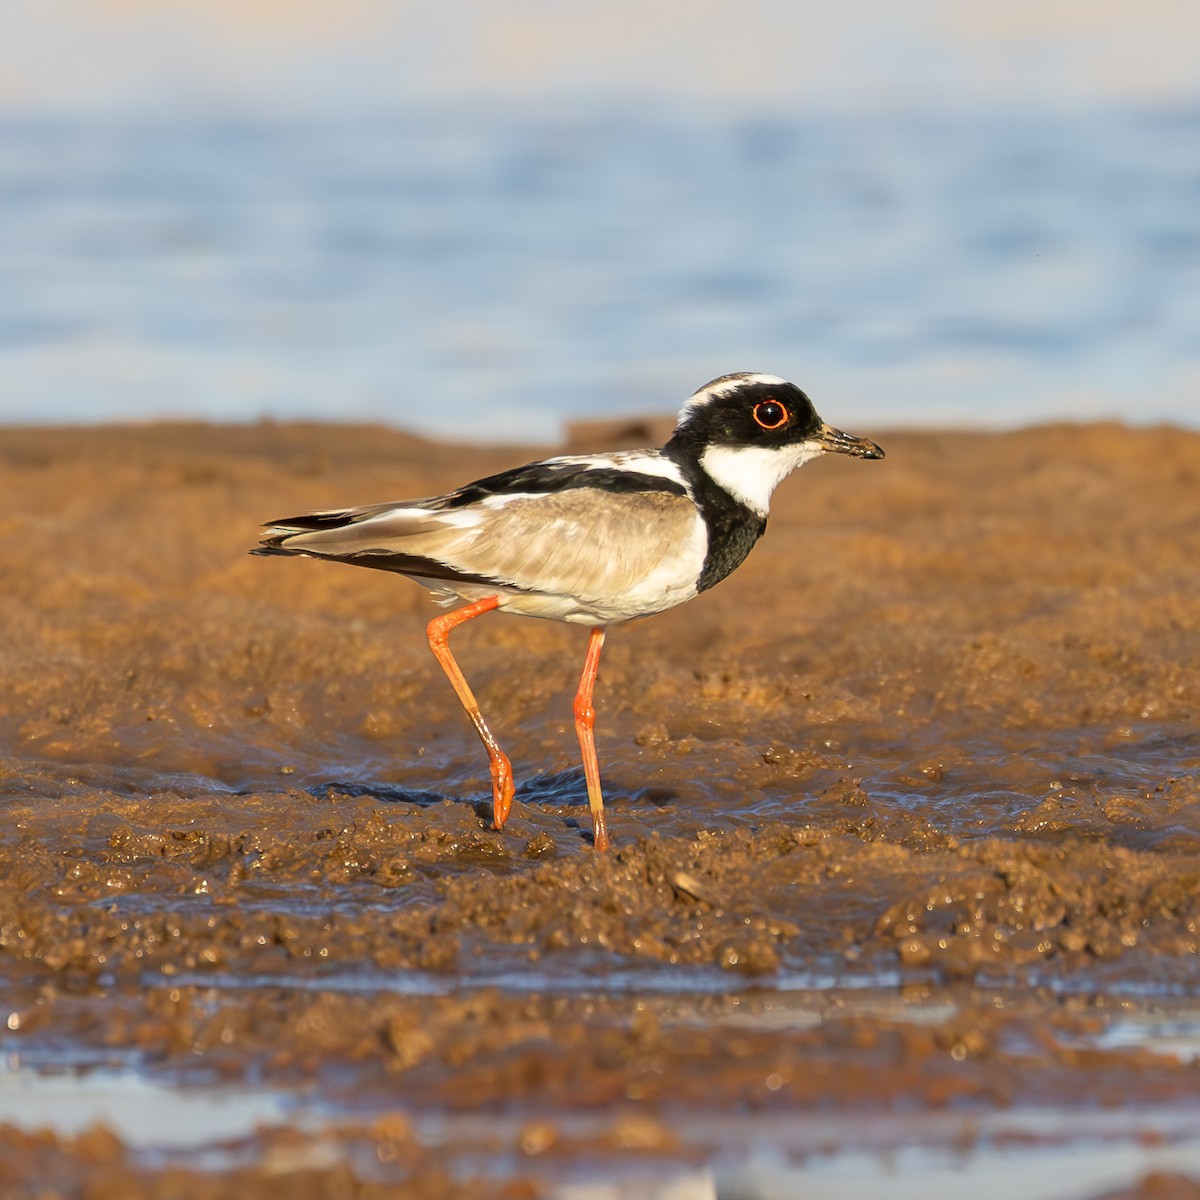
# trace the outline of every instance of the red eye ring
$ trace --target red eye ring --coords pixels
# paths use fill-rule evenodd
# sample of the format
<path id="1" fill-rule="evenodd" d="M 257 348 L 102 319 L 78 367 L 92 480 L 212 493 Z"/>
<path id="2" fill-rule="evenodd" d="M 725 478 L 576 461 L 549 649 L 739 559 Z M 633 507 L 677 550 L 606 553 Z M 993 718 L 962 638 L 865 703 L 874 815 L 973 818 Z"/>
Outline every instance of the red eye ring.
<path id="1" fill-rule="evenodd" d="M 768 399 L 755 405 L 752 412 L 755 421 L 763 430 L 774 431 L 778 430 L 786 425 L 789 419 L 788 409 L 781 403 L 773 399 Z"/>

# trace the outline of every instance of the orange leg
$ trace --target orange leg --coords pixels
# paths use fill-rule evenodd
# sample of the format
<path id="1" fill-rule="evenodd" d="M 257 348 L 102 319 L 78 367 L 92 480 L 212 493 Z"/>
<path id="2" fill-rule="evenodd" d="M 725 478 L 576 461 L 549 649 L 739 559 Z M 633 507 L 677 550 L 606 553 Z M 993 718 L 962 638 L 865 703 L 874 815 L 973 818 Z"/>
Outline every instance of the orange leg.
<path id="1" fill-rule="evenodd" d="M 489 757 L 493 788 L 494 806 L 493 828 L 501 831 L 508 816 L 515 790 L 511 763 L 500 747 L 484 720 L 474 695 L 449 648 L 449 634 L 456 626 L 499 607 L 499 597 L 491 596 L 435 618 L 427 625 L 427 636 L 431 649 L 441 665 L 486 749 Z"/>
<path id="2" fill-rule="evenodd" d="M 609 844 L 603 805 L 599 768 L 596 754 L 594 732 L 596 714 L 593 704 L 593 691 L 598 672 L 599 660 L 606 632 L 604 627 L 596 627 L 591 630 L 585 662 L 574 704 L 575 725 L 581 749 L 593 825 L 595 850 L 606 851 Z"/>

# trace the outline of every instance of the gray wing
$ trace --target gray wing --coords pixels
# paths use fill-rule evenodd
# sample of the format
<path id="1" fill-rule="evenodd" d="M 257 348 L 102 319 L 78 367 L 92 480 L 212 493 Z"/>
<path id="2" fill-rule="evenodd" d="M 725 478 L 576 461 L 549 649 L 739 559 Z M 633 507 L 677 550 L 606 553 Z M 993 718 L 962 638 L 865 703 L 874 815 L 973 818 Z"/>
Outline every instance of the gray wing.
<path id="1" fill-rule="evenodd" d="M 651 575 L 698 576 L 703 563 L 702 520 L 690 500 L 665 491 L 619 493 L 584 486 L 551 493 L 493 496 L 470 506 L 436 511 L 412 503 L 298 517 L 308 528 L 285 521 L 267 531 L 263 539 L 267 553 L 303 554 L 333 558 L 416 576 L 494 583 L 526 591 L 592 599 L 623 594 Z"/>

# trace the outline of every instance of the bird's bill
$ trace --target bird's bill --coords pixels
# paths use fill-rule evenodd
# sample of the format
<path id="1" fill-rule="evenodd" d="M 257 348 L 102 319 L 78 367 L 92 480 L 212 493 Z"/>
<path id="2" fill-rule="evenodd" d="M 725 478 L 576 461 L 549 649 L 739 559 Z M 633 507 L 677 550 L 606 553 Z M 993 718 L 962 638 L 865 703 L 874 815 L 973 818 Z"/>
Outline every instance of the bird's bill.
<path id="1" fill-rule="evenodd" d="M 864 459 L 881 459 L 885 457 L 883 449 L 872 441 L 846 433 L 824 424 L 817 440 L 824 451 L 840 453 Z"/>

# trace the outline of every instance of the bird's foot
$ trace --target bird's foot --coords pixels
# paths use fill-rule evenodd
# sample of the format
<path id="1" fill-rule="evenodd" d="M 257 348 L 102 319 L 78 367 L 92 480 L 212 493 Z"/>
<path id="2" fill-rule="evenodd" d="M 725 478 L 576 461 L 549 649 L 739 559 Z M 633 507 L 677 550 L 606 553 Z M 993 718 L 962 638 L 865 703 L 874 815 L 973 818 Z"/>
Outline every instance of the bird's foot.
<path id="1" fill-rule="evenodd" d="M 510 812 L 515 792 L 515 784 L 510 760 L 501 751 L 490 757 L 491 772 L 493 788 L 493 829 L 497 831 L 502 830 Z"/>
<path id="2" fill-rule="evenodd" d="M 608 850 L 610 845 L 603 814 L 601 814 L 598 819 L 594 819 L 593 844 L 596 851 L 603 852 Z"/>

